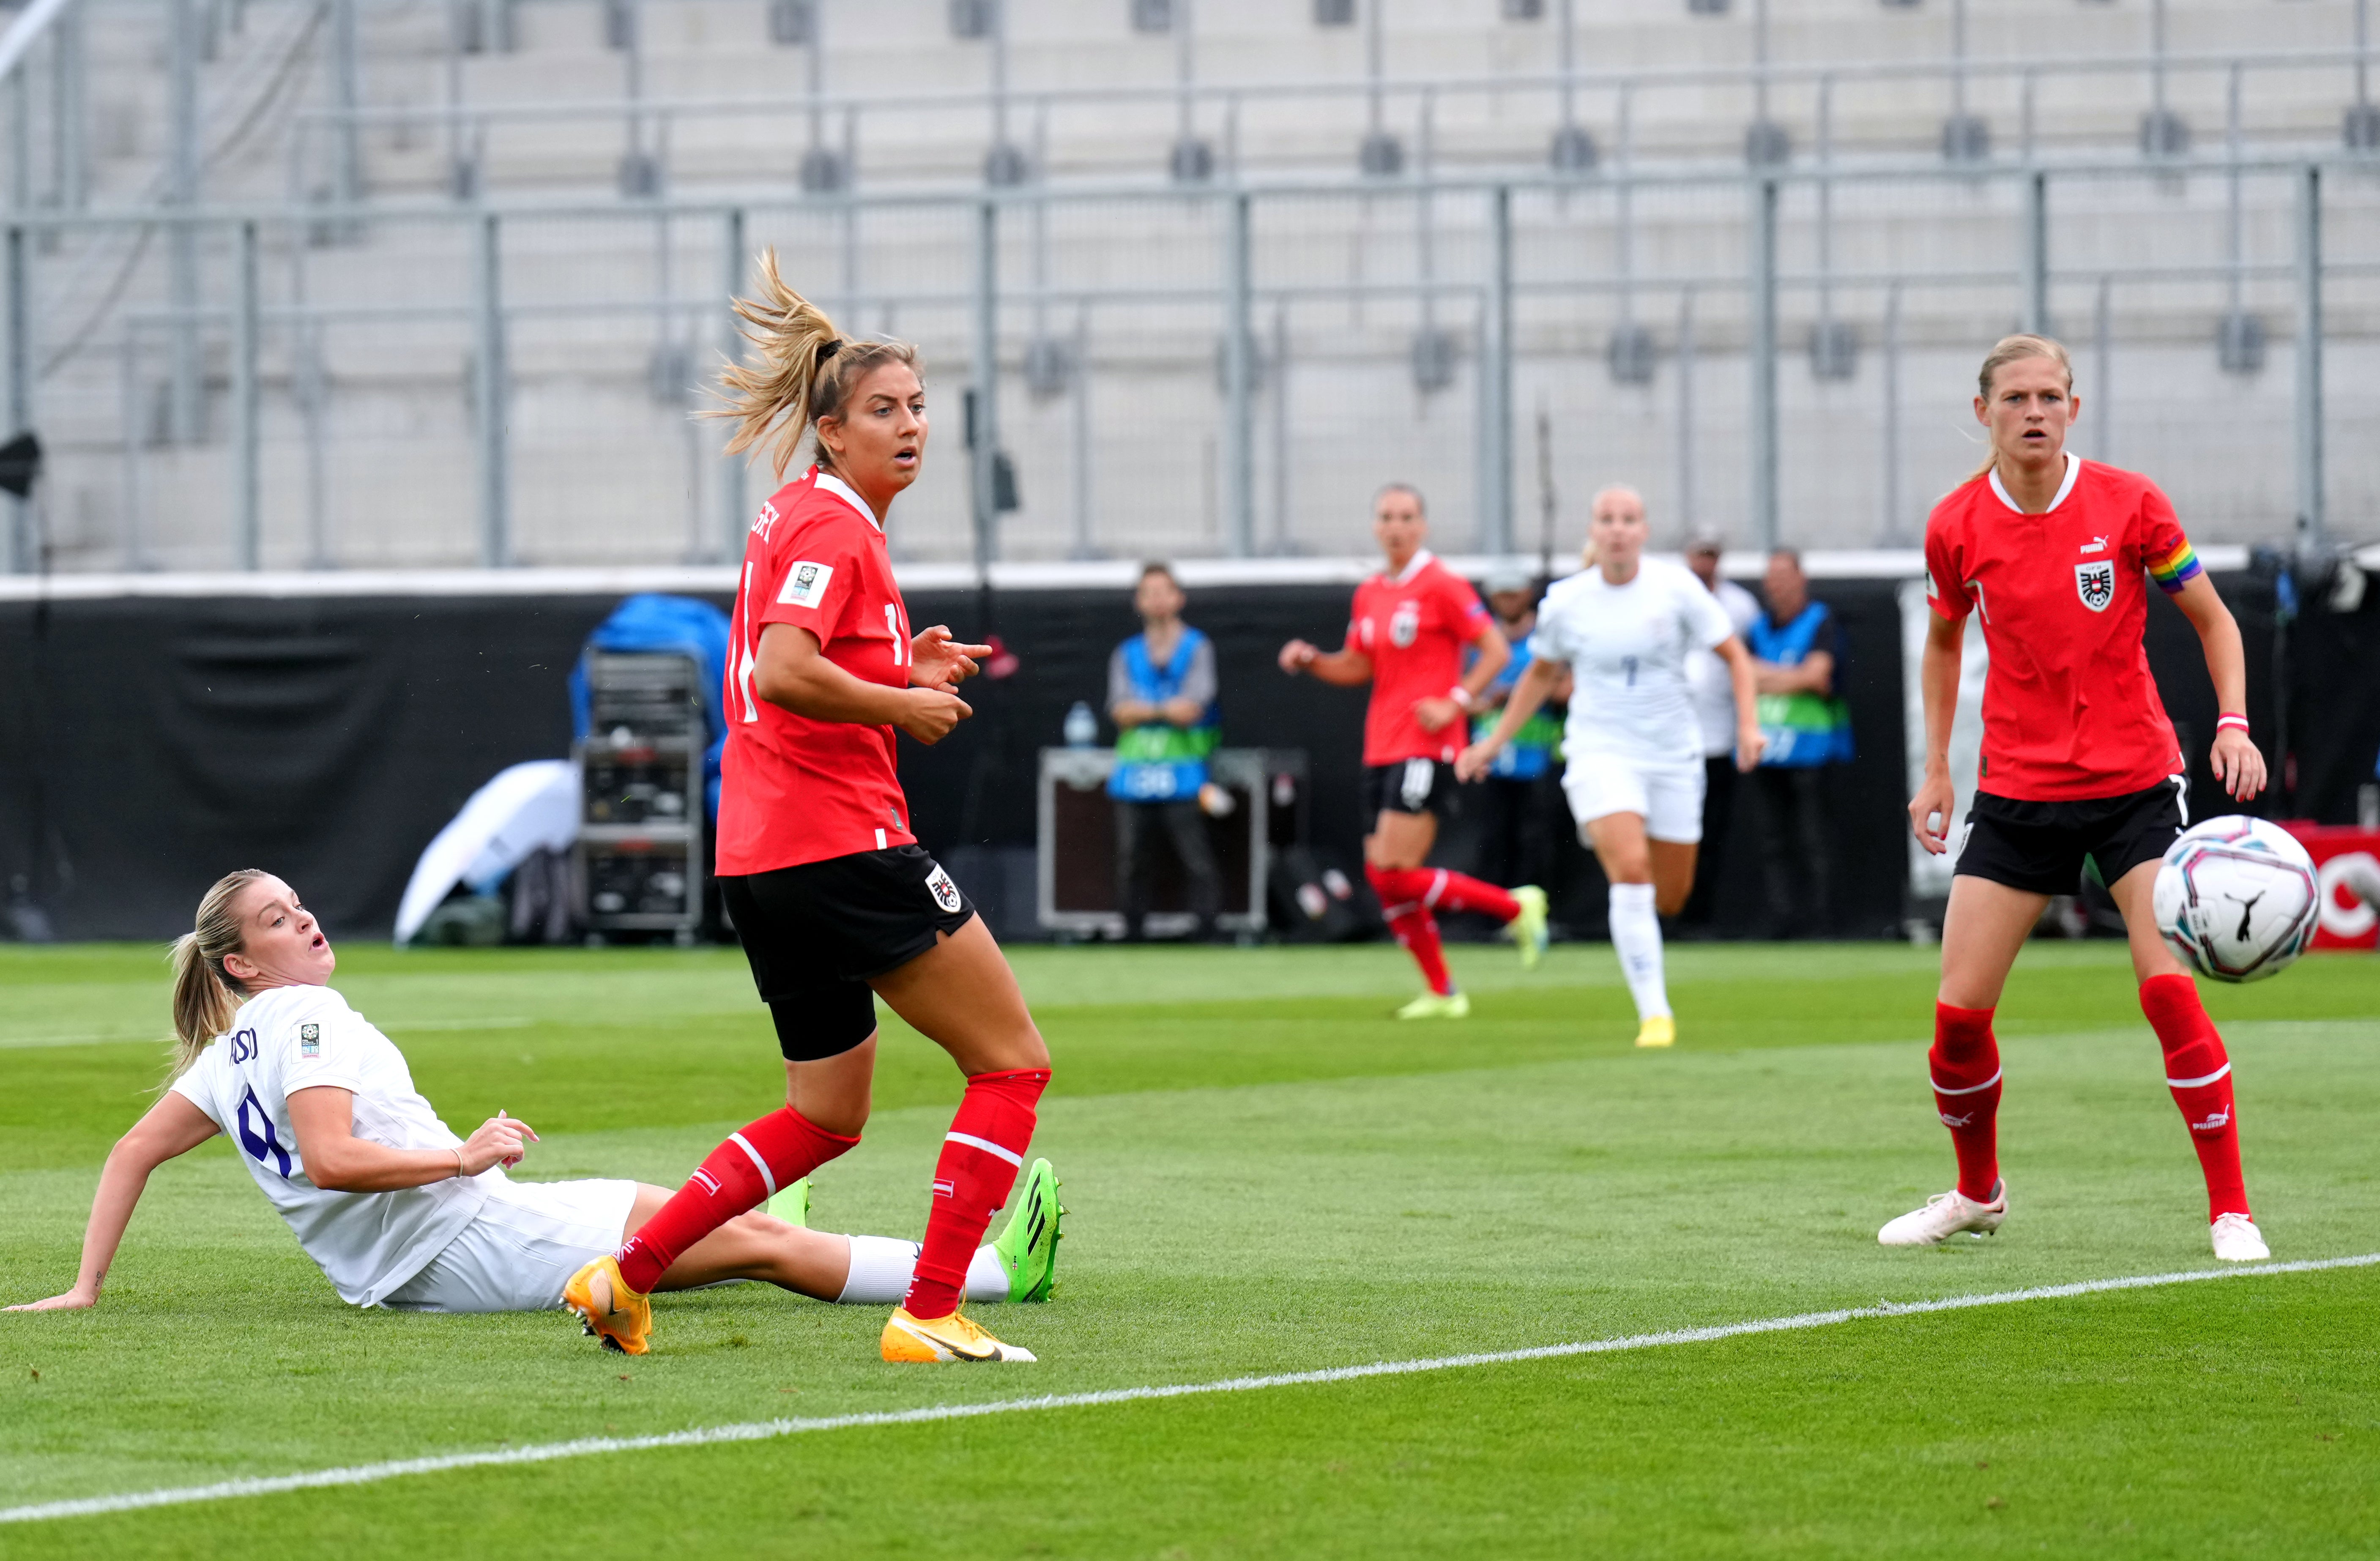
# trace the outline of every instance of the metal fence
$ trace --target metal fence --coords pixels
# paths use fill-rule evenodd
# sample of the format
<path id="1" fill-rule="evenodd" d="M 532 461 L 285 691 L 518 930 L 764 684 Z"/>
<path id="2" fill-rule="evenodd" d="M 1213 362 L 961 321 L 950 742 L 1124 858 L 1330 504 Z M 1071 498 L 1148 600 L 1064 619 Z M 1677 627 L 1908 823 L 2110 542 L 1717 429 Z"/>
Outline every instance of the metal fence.
<path id="1" fill-rule="evenodd" d="M 2380 165 L 2356 153 L 2266 157 L 2234 147 L 2228 156 L 1946 166 L 1937 159 L 1724 169 L 1320 180 L 671 199 L 20 212 L 4 225 L 7 410 L 50 449 L 49 476 L 12 518 L 14 569 L 309 568 L 713 562 L 732 557 L 768 478 L 721 459 L 698 387 L 734 341 L 723 303 L 762 245 L 852 333 L 898 333 L 925 347 L 937 434 L 923 478 L 894 513 L 895 550 L 917 560 L 1342 552 L 1361 548 L 1364 498 L 1390 476 L 1424 487 L 1446 546 L 1495 553 L 1574 546 L 1587 493 L 1614 479 L 1645 490 L 1658 532 L 1711 524 L 1745 544 L 1909 545 L 1933 498 L 1974 467 L 1972 373 L 1989 340 L 2017 325 L 2056 330 L 2077 349 L 2084 452 L 2156 475 L 2203 540 L 2371 534 L 2380 476 L 2369 431 L 2380 401 Z M 178 308 L 165 274 L 186 245 L 194 281 Z"/>

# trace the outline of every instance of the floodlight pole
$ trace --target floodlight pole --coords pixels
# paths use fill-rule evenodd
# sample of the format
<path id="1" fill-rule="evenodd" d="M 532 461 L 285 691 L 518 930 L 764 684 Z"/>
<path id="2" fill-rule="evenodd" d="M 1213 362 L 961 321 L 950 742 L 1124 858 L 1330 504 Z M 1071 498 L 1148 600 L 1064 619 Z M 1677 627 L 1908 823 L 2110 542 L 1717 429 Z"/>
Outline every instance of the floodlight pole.
<path id="1" fill-rule="evenodd" d="M 167 229 L 169 297 L 175 317 L 169 330 L 169 431 L 174 443 L 192 443 L 200 437 L 203 411 L 201 348 L 198 318 L 200 293 L 197 228 L 188 223 L 174 223 Z M 200 178 L 198 0 L 167 0 L 170 75 L 167 165 L 169 201 L 184 208 L 198 202 Z"/>
<path id="2" fill-rule="evenodd" d="M 259 367 L 259 269 L 257 224 L 251 220 L 239 223 L 236 230 L 232 357 L 233 517 L 241 569 L 254 571 L 261 568 L 261 451 Z"/>
<path id="3" fill-rule="evenodd" d="M 1749 405 L 1750 504 L 1754 533 L 1763 550 L 1773 550 L 1779 541 L 1777 317 L 1777 230 L 1779 187 L 1775 177 L 1758 177 L 1752 182 L 1749 363 L 1751 373 Z"/>
<path id="4" fill-rule="evenodd" d="M 32 389 L 26 231 L 21 225 L 11 225 L 6 235 L 6 391 L 10 434 L 30 428 L 32 418 Z M 32 509 L 30 495 L 10 497 L 10 568 L 16 574 L 31 574 L 40 566 L 32 535 Z"/>
<path id="5" fill-rule="evenodd" d="M 977 216 L 973 361 L 970 371 L 973 383 L 971 493 L 975 563 L 980 578 L 988 583 L 990 566 L 998 555 L 996 476 L 998 445 L 997 398 L 997 258 L 998 204 L 989 199 L 978 201 Z"/>
<path id="6" fill-rule="evenodd" d="M 727 305 L 722 321 L 722 352 L 728 365 L 742 361 L 744 341 L 733 301 L 741 293 L 746 278 L 747 213 L 741 207 L 727 212 L 723 224 L 723 278 Z M 750 523 L 746 478 L 749 454 L 724 456 L 720 468 L 722 560 L 734 563 L 742 555 L 745 537 Z"/>
<path id="7" fill-rule="evenodd" d="M 2023 284 L 2027 331 L 2046 336 L 2050 332 L 2047 172 L 2035 168 L 2027 174 L 2025 216 Z"/>
<path id="8" fill-rule="evenodd" d="M 1225 469 L 1224 476 L 1227 545 L 1231 557 L 1249 557 L 1255 552 L 1255 523 L 1252 396 L 1254 372 L 1251 311 L 1252 274 L 1251 197 L 1243 189 L 1230 197 L 1226 283 L 1227 287 L 1224 357 L 1226 382 Z"/>
<path id="9" fill-rule="evenodd" d="M 1700 521 L 1694 436 L 1695 419 L 1694 377 L 1695 362 L 1694 321 L 1695 292 L 1690 285 L 1681 292 L 1677 331 L 1677 400 L 1678 511 L 1681 523 L 1691 533 Z"/>
<path id="10" fill-rule="evenodd" d="M 478 443 L 482 566 L 492 569 L 509 566 L 514 561 L 508 513 L 507 393 L 501 291 L 500 218 L 492 212 L 479 217 L 474 270 L 476 346 L 473 361 Z"/>
<path id="11" fill-rule="evenodd" d="M 1478 529 L 1480 551 L 1500 557 L 1512 552 L 1512 495 L 1513 372 L 1512 351 L 1513 314 L 1512 298 L 1513 248 L 1511 186 L 1498 185 L 1491 195 L 1491 242 L 1487 357 L 1481 366 L 1483 399 L 1488 405 L 1483 495 L 1485 502 Z"/>
<path id="12" fill-rule="evenodd" d="M 2325 541 L 2323 353 L 2321 222 L 2322 201 L 2320 165 L 2308 163 L 2299 173 L 2297 239 L 2300 302 L 2295 417 L 2299 549 L 2301 553 L 2318 550 Z"/>

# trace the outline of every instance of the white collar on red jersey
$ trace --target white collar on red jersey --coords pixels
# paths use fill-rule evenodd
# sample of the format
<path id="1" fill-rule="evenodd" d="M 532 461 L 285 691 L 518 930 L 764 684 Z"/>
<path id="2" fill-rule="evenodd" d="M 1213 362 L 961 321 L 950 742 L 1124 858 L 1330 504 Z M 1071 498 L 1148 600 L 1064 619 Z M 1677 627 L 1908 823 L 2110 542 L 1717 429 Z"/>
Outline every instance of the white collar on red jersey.
<path id="1" fill-rule="evenodd" d="M 875 528 L 880 531 L 882 527 L 870 509 L 853 489 L 831 473 L 814 468 L 813 487 L 842 498 Z"/>
<path id="2" fill-rule="evenodd" d="M 1421 571 L 1435 561 L 1434 553 L 1425 548 L 1418 551 L 1402 570 L 1390 578 L 1392 584 L 1402 586 L 1409 583 Z"/>
<path id="3" fill-rule="evenodd" d="M 2067 465 L 2065 476 L 2056 494 L 2044 513 L 2053 513 L 2066 499 L 2076 485 L 2082 462 L 2081 457 L 2070 450 L 2064 453 Z M 2022 509 L 2010 496 L 1999 478 L 1996 461 L 1989 473 L 1990 485 L 1997 497 L 2010 509 L 2022 514 Z"/>

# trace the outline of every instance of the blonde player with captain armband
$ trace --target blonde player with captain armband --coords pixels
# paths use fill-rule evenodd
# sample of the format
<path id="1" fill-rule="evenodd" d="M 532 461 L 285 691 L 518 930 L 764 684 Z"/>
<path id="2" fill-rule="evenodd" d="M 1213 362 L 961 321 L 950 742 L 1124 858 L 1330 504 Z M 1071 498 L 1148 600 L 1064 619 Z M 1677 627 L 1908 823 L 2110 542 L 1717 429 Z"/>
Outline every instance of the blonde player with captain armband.
<path id="1" fill-rule="evenodd" d="M 1493 732 L 1463 750 L 1455 766 L 1464 781 L 1486 773 L 1498 752 L 1539 708 L 1567 666 L 1574 678 L 1563 743 L 1567 764 L 1562 785 L 1573 817 L 1609 881 L 1609 931 L 1639 1014 L 1638 1047 L 1665 1047 L 1675 1042 L 1675 1021 L 1667 998 L 1658 914 L 1680 912 L 1693 889 L 1706 781 L 1700 728 L 1688 679 L 1690 659 L 1713 650 L 1728 664 L 1737 718 L 1737 767 L 1749 772 L 1761 752 L 1751 661 L 1724 608 L 1685 567 L 1643 556 L 1647 532 L 1642 499 L 1633 489 L 1614 486 L 1595 496 L 1585 569 L 1549 587 L 1531 642 L 1533 657 Z"/>
<path id="2" fill-rule="evenodd" d="M 151 1172 L 221 1132 L 233 1139 L 250 1175 L 345 1301 L 362 1307 L 461 1313 L 558 1309 L 568 1277 L 596 1255 L 613 1251 L 672 1194 L 623 1179 L 518 1183 L 504 1174 L 538 1138 L 528 1124 L 501 1111 L 465 1139 L 453 1133 L 414 1087 L 402 1052 L 325 984 L 336 966 L 331 945 L 285 883 L 252 868 L 229 875 L 209 890 L 175 953 L 176 1075 L 165 1093 L 110 1152 L 92 1206 L 76 1285 L 67 1292 L 7 1310 L 70 1310 L 92 1306 Z M 732 1279 L 761 1280 L 824 1301 L 880 1305 L 899 1300 L 910 1284 L 918 1248 L 905 1240 L 822 1233 L 756 1211 L 729 1222 L 676 1257 L 662 1287 L 680 1290 Z M 966 1278 L 969 1300 L 1039 1300 L 1048 1293 L 1058 1232 L 1054 1199 L 1038 1212 L 1024 1200 L 1002 1241 L 977 1250 Z"/>

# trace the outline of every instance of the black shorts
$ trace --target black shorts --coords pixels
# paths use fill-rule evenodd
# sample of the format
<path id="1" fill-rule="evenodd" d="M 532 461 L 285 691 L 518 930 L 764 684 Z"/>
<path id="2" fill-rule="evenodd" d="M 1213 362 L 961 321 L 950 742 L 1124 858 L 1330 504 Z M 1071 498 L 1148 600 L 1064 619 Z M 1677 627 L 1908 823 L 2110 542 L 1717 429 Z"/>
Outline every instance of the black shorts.
<path id="1" fill-rule="evenodd" d="M 1370 833 L 1378 815 L 1384 811 L 1417 815 L 1433 814 L 1446 819 L 1455 813 L 1457 785 L 1451 763 L 1415 757 L 1365 768 L 1362 786 L 1365 833 Z"/>
<path id="2" fill-rule="evenodd" d="M 2180 776 L 2168 783 L 2117 797 L 2053 802 L 2016 801 L 1978 791 L 1973 798 L 1953 873 L 1975 877 L 2042 895 L 2077 893 L 2087 857 L 2103 885 L 2111 886 L 2142 863 L 2159 860 L 2187 824 L 2185 781 Z"/>
<path id="3" fill-rule="evenodd" d="M 853 854 L 753 875 L 723 876 L 719 879 L 723 901 L 741 939 L 760 998 L 771 1009 L 783 1057 L 790 1061 L 816 1060 L 844 1053 L 865 1041 L 877 1028 L 870 982 L 933 948 L 940 933 L 956 933 L 975 914 L 974 904 L 924 850 L 914 844 Z"/>

